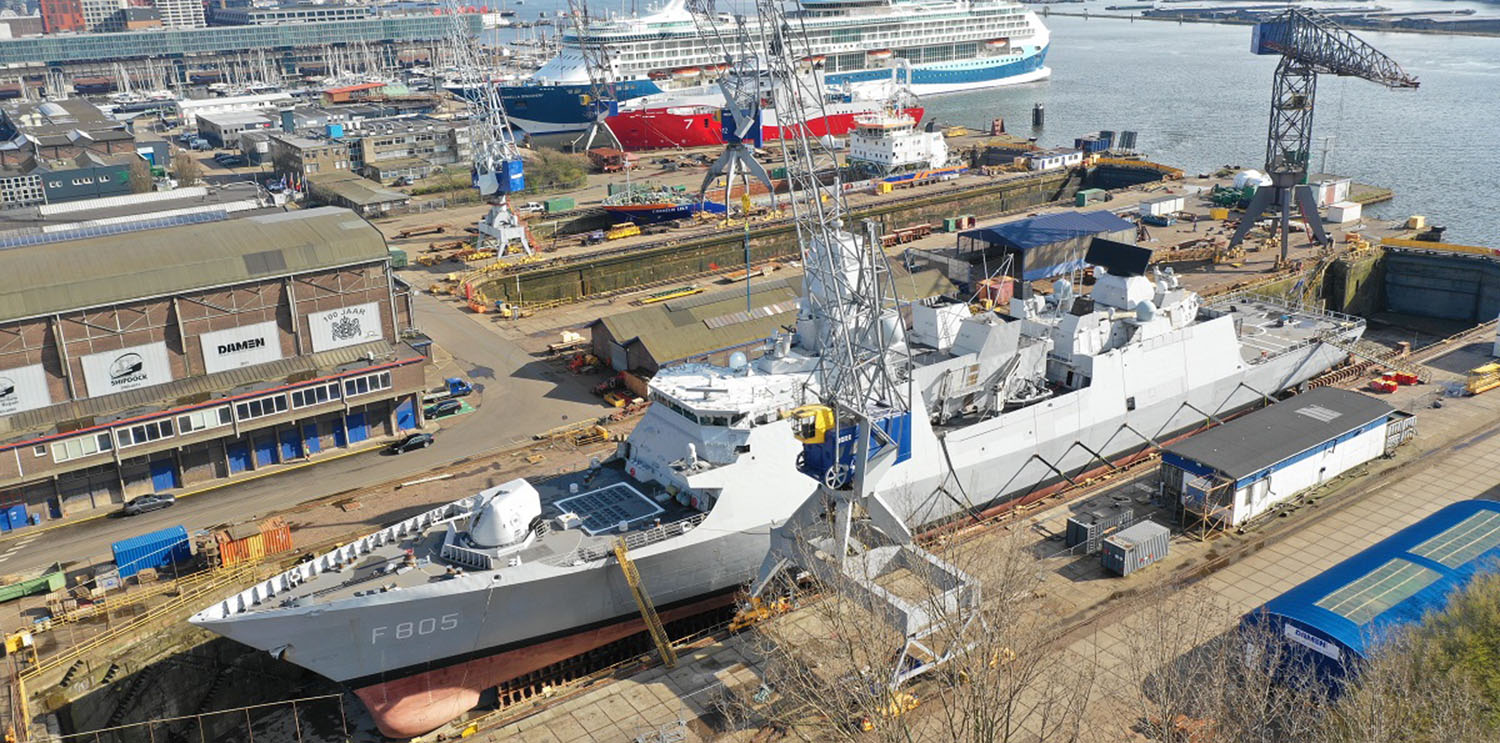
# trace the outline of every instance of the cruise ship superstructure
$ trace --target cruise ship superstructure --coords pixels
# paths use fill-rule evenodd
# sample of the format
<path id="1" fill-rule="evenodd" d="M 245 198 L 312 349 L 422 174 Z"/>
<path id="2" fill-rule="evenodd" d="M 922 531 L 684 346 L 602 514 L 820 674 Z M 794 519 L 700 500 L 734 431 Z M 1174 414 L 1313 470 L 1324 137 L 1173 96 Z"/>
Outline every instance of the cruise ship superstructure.
<path id="1" fill-rule="evenodd" d="M 1050 39 L 1048 31 L 1033 12 L 1013 0 L 800 0 L 800 9 L 790 15 L 805 30 L 811 54 L 800 61 L 810 71 L 824 76 L 826 84 L 837 89 L 890 80 L 894 73 L 917 95 L 947 93 L 1041 80 L 1051 73 L 1043 64 Z M 700 23 L 734 28 L 729 16 L 695 19 L 682 0 L 672 0 L 664 8 L 641 17 L 592 23 L 587 41 L 603 45 L 621 109 L 706 106 L 719 107 L 724 102 L 715 80 L 726 71 L 721 51 L 698 32 Z M 501 96 L 513 123 L 532 134 L 578 131 L 588 126 L 589 75 L 576 31 L 563 32 L 560 53 L 522 84 L 501 86 Z M 752 35 L 756 20 L 749 18 Z"/>
<path id="2" fill-rule="evenodd" d="M 477 704 L 482 690 L 642 629 L 640 615 L 609 546 L 622 536 L 658 608 L 667 621 L 725 603 L 755 575 L 769 549 L 769 528 L 785 521 L 816 489 L 814 480 L 798 470 L 799 444 L 783 416 L 815 391 L 818 359 L 791 336 L 772 340 L 758 359 L 735 358 L 728 367 L 693 364 L 663 368 L 650 384 L 651 407 L 613 458 L 585 470 L 536 481 L 514 480 L 387 527 L 205 608 L 190 621 L 346 684 L 361 696 L 386 734 L 405 737 L 432 730 Z M 1169 274 L 1116 276 L 1101 268 L 1091 293 L 1080 297 L 1064 282 L 1049 296 L 1013 300 L 1009 314 L 973 313 L 967 303 L 915 303 L 900 334 L 913 357 L 912 456 L 887 472 L 877 487 L 915 529 L 967 510 L 991 507 L 1060 481 L 1057 471 L 1075 473 L 1105 466 L 1099 459 L 1126 456 L 1302 383 L 1347 358 L 1337 344 L 1359 338 L 1364 321 L 1243 295 L 1206 304 Z M 816 326 L 815 318 L 799 317 L 798 328 Z"/>

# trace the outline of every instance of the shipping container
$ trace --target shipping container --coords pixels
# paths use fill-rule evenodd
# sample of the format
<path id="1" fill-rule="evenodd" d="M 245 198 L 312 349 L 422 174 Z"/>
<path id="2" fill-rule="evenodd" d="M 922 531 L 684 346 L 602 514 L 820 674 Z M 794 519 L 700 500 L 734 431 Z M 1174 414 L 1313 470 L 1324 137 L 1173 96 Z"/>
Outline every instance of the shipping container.
<path id="1" fill-rule="evenodd" d="M 1131 522 L 1134 516 L 1133 508 L 1112 506 L 1082 511 L 1071 515 L 1066 522 L 1065 546 L 1071 549 L 1085 544 L 1084 554 L 1093 554 L 1099 551 L 1105 538 Z"/>
<path id="2" fill-rule="evenodd" d="M 545 200 L 544 205 L 547 213 L 555 213 L 567 211 L 576 208 L 576 202 L 574 198 L 570 197 L 554 197 Z"/>
<path id="3" fill-rule="evenodd" d="M 1212 207 L 1209 211 L 1210 219 L 1217 220 L 1227 220 L 1229 217 L 1229 210 L 1224 207 Z"/>
<path id="4" fill-rule="evenodd" d="M 980 299 L 990 302 L 993 307 L 1008 307 L 1014 295 L 1014 278 L 1007 276 L 999 276 L 982 280 L 978 284 L 978 289 L 977 293 Z"/>
<path id="5" fill-rule="evenodd" d="M 1096 188 L 1078 190 L 1075 196 L 1075 206 L 1082 207 L 1094 202 L 1106 201 L 1107 193 L 1105 190 Z"/>
<path id="6" fill-rule="evenodd" d="M 1327 223 L 1342 224 L 1359 220 L 1362 212 L 1361 203 L 1345 201 L 1331 204 L 1327 210 Z"/>
<path id="7" fill-rule="evenodd" d="M 218 546 L 220 563 L 225 567 L 258 561 L 268 556 L 293 550 L 293 543 L 288 525 L 280 516 L 255 524 L 241 524 L 215 533 L 214 538 Z"/>
<path id="8" fill-rule="evenodd" d="M 408 264 L 408 258 L 407 254 L 404 250 L 393 248 L 389 248 L 390 263 L 391 267 L 396 269 L 405 268 Z"/>
<path id="9" fill-rule="evenodd" d="M 172 566 L 176 562 L 188 560 L 191 556 L 191 547 L 186 529 L 180 525 L 112 543 L 111 548 L 120 577 L 130 577 L 143 568 L 160 568 Z"/>
<path id="10" fill-rule="evenodd" d="M 1170 196 L 1153 199 L 1141 202 L 1139 206 L 1139 214 L 1146 216 L 1162 216 L 1176 213 L 1183 210 L 1185 203 L 1185 197 L 1180 196 Z"/>
<path id="11" fill-rule="evenodd" d="M 1105 539 L 1100 555 L 1101 563 L 1106 569 L 1118 575 L 1126 576 L 1164 558 L 1168 551 L 1170 532 L 1168 528 L 1149 520 L 1140 522 Z"/>

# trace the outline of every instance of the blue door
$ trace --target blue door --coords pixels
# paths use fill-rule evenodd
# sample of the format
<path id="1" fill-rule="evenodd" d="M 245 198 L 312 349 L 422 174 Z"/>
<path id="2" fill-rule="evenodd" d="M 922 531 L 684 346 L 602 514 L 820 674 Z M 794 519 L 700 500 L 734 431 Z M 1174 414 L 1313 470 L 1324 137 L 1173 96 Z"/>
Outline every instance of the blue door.
<path id="1" fill-rule="evenodd" d="M 274 438 L 269 436 L 254 440 L 254 449 L 255 463 L 256 467 L 263 467 L 276 463 L 276 442 Z"/>
<path id="2" fill-rule="evenodd" d="M 321 452 L 321 442 L 318 436 L 316 423 L 310 423 L 303 426 L 303 443 L 305 450 L 309 455 Z"/>
<path id="3" fill-rule="evenodd" d="M 417 427 L 416 419 L 415 404 L 413 399 L 408 398 L 396 408 L 396 421 L 398 430 L 405 430 L 412 429 Z"/>
<path id="4" fill-rule="evenodd" d="M 230 473 L 234 474 L 246 471 L 251 468 L 251 460 L 249 442 L 241 441 L 226 445 L 226 452 Z"/>
<path id="5" fill-rule="evenodd" d="M 334 442 L 337 447 L 341 448 L 346 447 L 348 443 L 347 436 L 347 419 L 340 419 L 334 423 L 333 428 Z"/>
<path id="6" fill-rule="evenodd" d="M 366 440 L 368 437 L 368 427 L 365 420 L 365 413 L 361 412 L 359 413 L 350 413 L 346 419 L 346 424 L 348 431 L 348 440 L 350 444 Z"/>
<path id="7" fill-rule="evenodd" d="M 281 461 L 285 462 L 291 460 L 302 458 L 302 450 L 301 441 L 297 429 L 293 428 L 289 428 L 281 431 L 279 435 L 281 447 Z"/>
<path id="8" fill-rule="evenodd" d="M 179 487 L 178 474 L 173 459 L 161 459 L 150 462 L 151 478 L 154 490 L 158 493 Z"/>

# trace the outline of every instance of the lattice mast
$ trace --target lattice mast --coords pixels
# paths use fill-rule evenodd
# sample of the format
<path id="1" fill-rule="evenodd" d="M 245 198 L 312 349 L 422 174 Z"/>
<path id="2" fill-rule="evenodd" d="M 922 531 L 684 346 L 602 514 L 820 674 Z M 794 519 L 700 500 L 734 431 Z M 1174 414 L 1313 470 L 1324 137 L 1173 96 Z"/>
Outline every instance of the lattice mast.
<path id="1" fill-rule="evenodd" d="M 524 189 L 524 163 L 513 136 L 510 121 L 491 77 L 489 67 L 483 64 L 477 37 L 471 33 L 463 7 L 455 0 L 447 0 L 447 11 L 452 22 L 448 42 L 457 70 L 457 77 L 467 105 L 472 152 L 471 173 L 473 184 L 482 198 L 492 205 L 491 211 L 477 224 L 476 248 L 494 247 L 500 255 L 516 243 L 528 255 L 533 253 L 525 227 L 509 208 L 508 195 Z"/>

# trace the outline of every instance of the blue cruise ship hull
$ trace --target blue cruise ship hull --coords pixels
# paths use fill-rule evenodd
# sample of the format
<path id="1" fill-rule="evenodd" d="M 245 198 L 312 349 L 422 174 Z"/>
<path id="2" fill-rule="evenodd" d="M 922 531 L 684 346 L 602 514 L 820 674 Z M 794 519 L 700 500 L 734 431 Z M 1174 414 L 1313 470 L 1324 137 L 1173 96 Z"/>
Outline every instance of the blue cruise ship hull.
<path id="1" fill-rule="evenodd" d="M 581 131 L 587 128 L 590 117 L 584 102 L 590 90 L 587 83 L 553 85 L 529 84 L 499 86 L 499 92 L 513 125 L 533 135 Z M 1045 76 L 1045 58 L 1049 47 L 1044 47 L 1036 53 L 1013 61 L 997 62 L 992 59 L 976 59 L 926 64 L 912 67 L 909 84 L 917 94 L 937 94 L 1026 82 Z M 825 77 L 830 85 L 888 80 L 893 72 L 885 68 L 831 74 Z M 655 82 L 649 79 L 621 80 L 615 84 L 621 101 L 664 92 Z M 449 90 L 461 96 L 461 91 Z"/>

